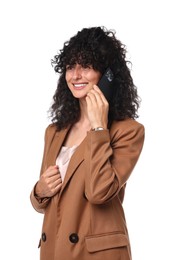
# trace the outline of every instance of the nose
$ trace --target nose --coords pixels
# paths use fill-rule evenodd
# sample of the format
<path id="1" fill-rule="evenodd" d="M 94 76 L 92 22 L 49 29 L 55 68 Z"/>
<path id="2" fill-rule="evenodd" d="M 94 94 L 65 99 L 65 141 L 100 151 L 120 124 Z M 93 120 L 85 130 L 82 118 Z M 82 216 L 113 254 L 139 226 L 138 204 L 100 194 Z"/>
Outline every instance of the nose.
<path id="1" fill-rule="evenodd" d="M 73 79 L 80 79 L 82 77 L 81 68 L 80 68 L 76 66 L 73 71 Z"/>

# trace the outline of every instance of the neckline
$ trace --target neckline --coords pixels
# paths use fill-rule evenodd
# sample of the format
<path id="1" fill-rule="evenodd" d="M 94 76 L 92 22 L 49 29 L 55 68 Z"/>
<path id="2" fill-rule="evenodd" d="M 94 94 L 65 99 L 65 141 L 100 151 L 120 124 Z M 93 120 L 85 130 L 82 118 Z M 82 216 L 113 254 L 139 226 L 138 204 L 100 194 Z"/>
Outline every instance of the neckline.
<path id="1" fill-rule="evenodd" d="M 72 146 L 71 147 L 62 145 L 64 146 L 60 147 L 63 148 L 65 150 L 70 149 L 74 149 L 80 145 L 78 144 L 76 144 Z"/>

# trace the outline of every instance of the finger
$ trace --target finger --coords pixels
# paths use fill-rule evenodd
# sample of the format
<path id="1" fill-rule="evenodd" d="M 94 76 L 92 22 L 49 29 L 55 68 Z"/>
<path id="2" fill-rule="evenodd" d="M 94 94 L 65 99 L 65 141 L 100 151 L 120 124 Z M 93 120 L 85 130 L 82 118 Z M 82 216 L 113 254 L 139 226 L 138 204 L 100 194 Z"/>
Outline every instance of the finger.
<path id="1" fill-rule="evenodd" d="M 104 103 L 108 103 L 108 102 L 103 93 L 97 85 L 94 85 L 93 88 L 94 91 L 95 89 L 95 92 L 99 93 L 99 94 L 101 98 Z"/>
<path id="2" fill-rule="evenodd" d="M 53 187 L 55 188 L 61 185 L 59 184 L 62 184 L 62 179 L 61 178 L 57 179 L 54 183 L 53 181 Z"/>
<path id="3" fill-rule="evenodd" d="M 92 101 L 90 95 L 87 95 L 86 98 L 87 108 L 89 109 L 92 105 Z"/>
<path id="4" fill-rule="evenodd" d="M 62 183 L 61 183 L 57 185 L 54 189 L 52 193 L 52 195 L 54 195 L 61 189 L 62 185 Z"/>
<path id="5" fill-rule="evenodd" d="M 45 187 L 44 191 L 43 189 L 43 194 L 46 194 L 44 195 L 48 194 L 49 196 L 53 196 L 60 188 L 62 186 L 62 182 L 61 178 L 58 179 L 48 183 Z"/>
<path id="6" fill-rule="evenodd" d="M 49 170 L 58 169 L 59 168 L 58 165 L 51 165 L 46 169 Z"/>
<path id="7" fill-rule="evenodd" d="M 45 175 L 49 177 L 50 177 L 54 175 L 57 175 L 59 173 L 59 169 L 57 165 L 57 167 L 55 166 L 51 166 L 46 170 Z"/>
<path id="8" fill-rule="evenodd" d="M 95 95 L 95 91 L 93 91 L 91 90 L 87 95 L 87 96 L 89 99 L 91 105 L 95 104 L 96 102 L 97 104 L 97 99 Z"/>
<path id="9" fill-rule="evenodd" d="M 99 92 L 95 91 L 97 90 L 92 89 L 89 93 L 89 95 L 91 99 L 92 103 L 97 105 L 98 104 L 100 106 L 104 104 L 105 102 L 103 99 L 103 95 Z"/>
<path id="10" fill-rule="evenodd" d="M 54 175 L 50 177 L 48 177 L 48 181 L 49 183 L 53 183 L 57 181 L 60 181 L 61 180 L 61 176 L 60 178 L 59 174 L 55 175 Z"/>

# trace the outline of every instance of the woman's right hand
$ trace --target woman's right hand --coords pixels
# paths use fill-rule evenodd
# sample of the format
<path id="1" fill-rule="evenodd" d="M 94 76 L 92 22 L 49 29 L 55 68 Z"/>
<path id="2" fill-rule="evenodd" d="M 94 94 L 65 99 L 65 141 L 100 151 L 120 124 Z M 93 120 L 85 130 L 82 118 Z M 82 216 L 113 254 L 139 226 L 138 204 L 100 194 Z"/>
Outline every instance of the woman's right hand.
<path id="1" fill-rule="evenodd" d="M 53 166 L 51 166 L 41 175 L 39 180 L 36 185 L 35 189 L 35 193 L 38 197 L 43 198 L 48 197 L 52 197 L 61 189 L 62 183 L 61 174 L 60 176 L 59 170 L 57 165 Z"/>

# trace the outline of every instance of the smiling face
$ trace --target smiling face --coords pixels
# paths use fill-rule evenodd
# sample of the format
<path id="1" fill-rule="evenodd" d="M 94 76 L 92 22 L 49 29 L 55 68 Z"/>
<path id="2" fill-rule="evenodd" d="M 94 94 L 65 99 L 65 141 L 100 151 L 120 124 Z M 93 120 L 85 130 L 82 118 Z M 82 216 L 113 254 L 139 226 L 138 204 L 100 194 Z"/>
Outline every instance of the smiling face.
<path id="1" fill-rule="evenodd" d="M 74 97 L 80 99 L 85 97 L 94 84 L 97 84 L 101 76 L 101 74 L 99 71 L 95 71 L 91 66 L 86 66 L 84 67 L 79 64 L 74 64 L 76 65 L 70 65 L 66 66 L 66 76 L 65 76 L 67 84 Z"/>

